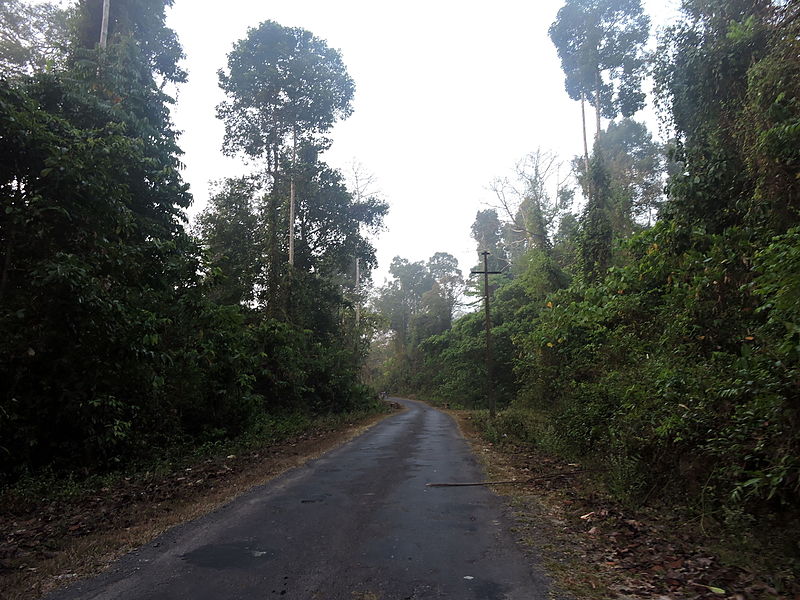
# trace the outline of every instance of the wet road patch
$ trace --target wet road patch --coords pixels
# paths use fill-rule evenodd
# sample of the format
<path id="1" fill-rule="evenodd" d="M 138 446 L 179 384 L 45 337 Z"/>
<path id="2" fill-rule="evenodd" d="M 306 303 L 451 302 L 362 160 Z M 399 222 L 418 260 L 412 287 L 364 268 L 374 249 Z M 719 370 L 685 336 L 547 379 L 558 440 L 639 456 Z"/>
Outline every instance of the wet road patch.
<path id="1" fill-rule="evenodd" d="M 202 546 L 181 556 L 183 560 L 199 567 L 218 569 L 241 568 L 246 568 L 275 557 L 277 552 L 269 549 L 260 547 L 249 542 L 237 543 L 213 544 Z"/>

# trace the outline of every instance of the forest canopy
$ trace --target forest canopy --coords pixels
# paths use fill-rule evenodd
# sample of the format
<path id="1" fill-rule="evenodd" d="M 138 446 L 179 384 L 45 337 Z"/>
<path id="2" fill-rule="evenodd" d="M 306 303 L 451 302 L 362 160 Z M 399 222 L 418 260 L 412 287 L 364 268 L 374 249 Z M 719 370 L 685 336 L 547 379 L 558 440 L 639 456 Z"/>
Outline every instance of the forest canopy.
<path id="1" fill-rule="evenodd" d="M 349 115 L 353 86 L 339 54 L 307 31 L 265 21 L 229 52 L 229 69 L 220 81 L 229 98 L 219 109 L 230 133 L 224 144 L 263 159 L 259 169 L 219 183 L 208 206 L 191 229 L 184 215 L 193 198 L 181 175 L 181 152 L 169 111 L 175 100 L 165 91 L 186 80 L 181 44 L 164 19 L 172 0 L 112 1 L 105 31 L 102 1 L 81 0 L 68 8 L 10 0 L 0 7 L 3 36 L 0 87 L 0 269 L 0 484 L 12 483 L 24 474 L 103 472 L 200 446 L 267 433 L 276 414 L 325 414 L 372 407 L 375 395 L 358 380 L 373 321 L 356 317 L 360 291 L 354 265 L 365 280 L 377 261 L 367 234 L 380 228 L 388 207 L 378 196 L 356 197 L 341 173 L 325 164 L 319 154 L 330 142 L 324 136 L 334 122 Z M 242 130 L 248 107 L 244 92 L 248 75 L 238 69 L 244 57 L 276 49 L 298 69 L 271 71 L 260 58 L 250 68 L 263 82 L 249 91 L 262 95 L 269 89 L 285 89 L 290 102 L 259 106 L 275 119 L 257 122 L 258 131 Z M 341 87 L 324 78 L 308 83 L 303 65 L 318 73 L 327 66 Z M 267 141 L 259 150 L 241 140 L 249 134 Z M 296 259 L 290 260 L 290 243 L 296 246 Z"/>

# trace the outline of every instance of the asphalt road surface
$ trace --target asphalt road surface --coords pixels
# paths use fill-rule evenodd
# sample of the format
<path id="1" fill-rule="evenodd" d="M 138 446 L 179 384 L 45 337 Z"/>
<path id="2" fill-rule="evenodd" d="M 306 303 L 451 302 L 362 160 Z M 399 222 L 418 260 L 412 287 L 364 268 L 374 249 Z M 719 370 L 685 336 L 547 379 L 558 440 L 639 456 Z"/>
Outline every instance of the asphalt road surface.
<path id="1" fill-rule="evenodd" d="M 425 487 L 428 482 L 483 480 L 482 470 L 450 417 L 421 403 L 399 400 L 408 410 L 387 418 L 361 436 L 315 460 L 245 494 L 211 514 L 170 530 L 152 543 L 120 559 L 106 573 L 51 595 L 50 599 L 199 600 L 253 599 L 266 600 L 416 600 L 446 598 L 456 600 L 533 600 L 547 598 L 547 582 L 515 546 L 501 501 L 485 487 Z"/>

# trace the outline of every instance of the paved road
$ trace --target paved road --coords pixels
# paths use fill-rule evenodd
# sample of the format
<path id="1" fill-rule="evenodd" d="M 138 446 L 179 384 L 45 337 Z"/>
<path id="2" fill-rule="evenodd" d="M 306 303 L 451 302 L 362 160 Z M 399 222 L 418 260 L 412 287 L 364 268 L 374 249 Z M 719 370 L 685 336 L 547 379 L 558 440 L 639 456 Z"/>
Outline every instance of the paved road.
<path id="1" fill-rule="evenodd" d="M 500 500 L 484 487 L 426 488 L 428 482 L 481 480 L 483 472 L 450 417 L 421 403 L 401 400 L 408 410 L 388 418 L 349 443 L 242 496 L 205 517 L 172 529 L 149 545 L 122 558 L 104 574 L 53 595 L 51 599 L 198 600 L 254 599 L 333 600 L 418 600 L 440 598 L 459 600 L 532 600 L 546 598 L 546 583 L 514 545 Z"/>

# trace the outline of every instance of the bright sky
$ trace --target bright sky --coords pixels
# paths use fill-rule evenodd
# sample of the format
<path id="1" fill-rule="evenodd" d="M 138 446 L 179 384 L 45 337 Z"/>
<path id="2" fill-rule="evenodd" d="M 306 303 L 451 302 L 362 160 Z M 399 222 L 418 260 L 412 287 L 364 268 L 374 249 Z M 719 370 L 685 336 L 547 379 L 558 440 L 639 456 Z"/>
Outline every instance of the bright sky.
<path id="1" fill-rule="evenodd" d="M 496 0 L 492 3 L 467 0 L 406 0 L 400 3 L 370 0 L 226 0 L 176 0 L 167 23 L 177 31 L 185 51 L 189 82 L 181 86 L 174 114 L 186 166 L 184 174 L 196 199 L 190 217 L 206 206 L 210 181 L 247 172 L 242 162 L 221 155 L 223 124 L 215 118 L 215 107 L 224 97 L 218 86 L 216 71 L 226 64 L 226 55 L 235 41 L 245 36 L 247 29 L 266 20 L 305 28 L 339 50 L 356 87 L 353 115 L 332 130 L 333 145 L 323 158 L 346 173 L 355 159 L 376 177 L 378 189 L 391 206 L 384 232 L 375 240 L 380 264 L 374 282 L 382 283 L 393 255 L 421 261 L 442 250 L 456 255 L 465 274 L 478 258 L 469 232 L 476 213 L 494 202 L 489 185 L 494 178 L 505 175 L 521 157 L 539 147 L 558 153 L 566 161 L 582 150 L 579 103 L 571 101 L 564 91 L 560 62 L 546 31 L 564 0 Z M 655 24 L 661 24 L 674 13 L 677 0 L 644 0 L 645 9 Z"/>

